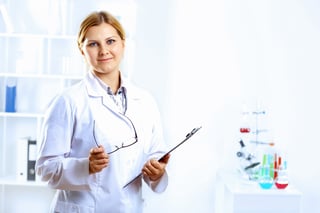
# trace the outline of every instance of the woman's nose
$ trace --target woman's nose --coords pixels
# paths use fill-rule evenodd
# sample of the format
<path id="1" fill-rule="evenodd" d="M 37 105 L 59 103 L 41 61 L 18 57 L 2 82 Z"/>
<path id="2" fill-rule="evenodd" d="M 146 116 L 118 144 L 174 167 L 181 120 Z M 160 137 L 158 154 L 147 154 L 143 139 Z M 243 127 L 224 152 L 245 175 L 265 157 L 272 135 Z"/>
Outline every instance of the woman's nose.
<path id="1" fill-rule="evenodd" d="M 109 49 L 107 45 L 101 45 L 100 51 L 100 55 L 104 55 L 109 53 Z"/>

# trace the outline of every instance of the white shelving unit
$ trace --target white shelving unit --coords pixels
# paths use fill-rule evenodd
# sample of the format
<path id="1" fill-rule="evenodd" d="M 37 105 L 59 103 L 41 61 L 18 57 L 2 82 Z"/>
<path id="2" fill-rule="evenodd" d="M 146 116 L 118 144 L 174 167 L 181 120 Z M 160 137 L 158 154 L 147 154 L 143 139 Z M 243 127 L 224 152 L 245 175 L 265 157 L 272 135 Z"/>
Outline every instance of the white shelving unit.
<path id="1" fill-rule="evenodd" d="M 123 74 L 128 76 L 133 62 L 134 34 L 136 13 L 135 1 L 131 0 L 123 1 L 96 1 L 88 3 L 84 0 L 78 0 L 75 7 L 75 1 L 55 0 L 36 1 L 32 0 L 21 1 L 17 0 L 0 0 L 0 212 L 19 213 L 31 208 L 33 212 L 48 212 L 54 191 L 41 181 L 21 181 L 16 178 L 17 140 L 27 137 L 38 141 L 43 120 L 43 115 L 48 104 L 58 92 L 80 80 L 86 71 L 86 67 L 77 47 L 76 34 L 81 20 L 90 12 L 94 10 L 107 10 L 117 16 L 125 28 L 127 35 L 125 59 L 121 67 L 127 71 Z M 6 112 L 5 108 L 6 100 L 6 85 L 13 82 L 16 86 L 16 112 Z"/>
<path id="2" fill-rule="evenodd" d="M 50 101 L 58 92 L 67 87 L 80 80 L 86 68 L 80 55 L 77 51 L 75 36 L 55 36 L 43 34 L 11 33 L 0 33 L 0 92 L 1 96 L 0 105 L 0 190 L 0 212 L 24 212 L 25 208 L 33 209 L 37 212 L 48 212 L 54 191 L 38 180 L 34 181 L 19 181 L 16 177 L 17 141 L 22 138 L 29 138 L 37 140 L 39 136 L 43 119 L 43 114 Z M 6 86 L 9 81 L 15 83 L 16 87 L 16 112 L 5 112 L 6 92 Z M 34 199 L 40 202 L 33 202 Z"/>

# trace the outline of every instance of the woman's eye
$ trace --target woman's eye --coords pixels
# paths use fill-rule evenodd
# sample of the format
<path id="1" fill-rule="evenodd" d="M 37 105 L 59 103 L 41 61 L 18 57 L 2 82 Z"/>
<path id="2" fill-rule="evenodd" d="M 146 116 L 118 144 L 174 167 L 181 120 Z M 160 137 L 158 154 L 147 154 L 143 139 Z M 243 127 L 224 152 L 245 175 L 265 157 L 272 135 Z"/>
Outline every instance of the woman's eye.
<path id="1" fill-rule="evenodd" d="M 97 46 L 98 44 L 95 42 L 91 42 L 93 43 L 89 43 L 88 46 L 93 47 Z"/>
<path id="2" fill-rule="evenodd" d="M 114 43 L 115 42 L 117 41 L 114 39 L 109 39 L 105 42 L 109 45 L 110 45 Z"/>

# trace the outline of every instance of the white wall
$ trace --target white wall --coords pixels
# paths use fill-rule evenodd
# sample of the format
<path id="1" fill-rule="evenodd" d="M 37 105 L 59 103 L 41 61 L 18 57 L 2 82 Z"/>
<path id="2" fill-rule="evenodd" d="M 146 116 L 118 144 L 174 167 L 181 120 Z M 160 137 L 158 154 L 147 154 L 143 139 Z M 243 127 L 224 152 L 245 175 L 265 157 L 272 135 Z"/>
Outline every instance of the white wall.
<path id="1" fill-rule="evenodd" d="M 155 195 L 146 190 L 146 212 L 214 212 L 215 173 L 217 168 L 224 167 L 232 168 L 236 162 L 235 152 L 238 148 L 238 132 L 243 102 L 252 103 L 259 101 L 268 112 L 269 126 L 273 131 L 273 136 L 277 146 L 288 154 L 291 184 L 295 185 L 303 194 L 303 213 L 320 213 L 320 185 L 317 181 L 320 177 L 320 171 L 317 167 L 319 122 L 320 116 L 320 98 L 316 95 L 320 88 L 318 81 L 320 77 L 320 38 L 320 2 L 315 0 L 285 0 L 281 1 L 233 0 L 181 0 L 169 1 L 140 1 L 138 12 L 137 50 L 136 69 L 134 73 L 134 80 L 150 90 L 156 96 L 163 114 L 166 137 L 170 144 L 179 141 L 184 136 L 185 132 L 198 125 L 202 125 L 203 129 L 187 144 L 173 154 L 170 165 L 172 170 L 169 188 L 163 195 Z"/>
<path id="2" fill-rule="evenodd" d="M 215 176 L 216 170 L 221 167 L 233 168 L 236 162 L 235 153 L 238 148 L 238 132 L 243 101 L 251 104 L 260 101 L 267 111 L 276 144 L 288 154 L 291 184 L 295 185 L 303 194 L 303 213 L 320 213 L 320 185 L 317 181 L 320 177 L 320 170 L 318 164 L 318 137 L 320 114 L 320 98 L 316 95 L 320 88 L 319 80 L 320 64 L 320 2 L 315 0 L 171 0 L 153 1 L 137 0 L 136 58 L 132 79 L 152 92 L 158 101 L 163 117 L 165 137 L 169 143 L 173 144 L 182 140 L 185 134 L 195 126 L 202 125 L 202 130 L 180 149 L 173 153 L 170 164 L 171 174 L 169 189 L 159 196 L 145 190 L 146 212 L 198 212 L 205 213 L 214 212 Z M 105 2 L 97 0 L 90 4 L 76 2 L 78 7 L 71 12 L 85 15 L 88 11 Z M 74 24 L 80 20 L 73 20 Z"/>

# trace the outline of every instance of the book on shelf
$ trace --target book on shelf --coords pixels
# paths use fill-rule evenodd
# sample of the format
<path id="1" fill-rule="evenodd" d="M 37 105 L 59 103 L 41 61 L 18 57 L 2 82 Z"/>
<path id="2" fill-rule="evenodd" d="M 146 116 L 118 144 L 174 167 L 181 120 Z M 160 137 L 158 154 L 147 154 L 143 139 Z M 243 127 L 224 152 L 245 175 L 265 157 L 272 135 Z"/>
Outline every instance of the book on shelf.
<path id="1" fill-rule="evenodd" d="M 31 139 L 27 137 L 26 138 L 22 138 L 18 139 L 17 144 L 17 154 L 16 177 L 18 181 L 35 181 L 36 179 L 35 165 L 36 161 L 37 151 L 37 145 L 36 140 Z"/>
<path id="2" fill-rule="evenodd" d="M 36 140 L 33 140 L 29 139 L 28 142 L 28 156 L 27 171 L 27 180 L 30 181 L 34 181 L 36 180 L 36 176 L 35 167 L 37 155 L 37 147 Z"/>

